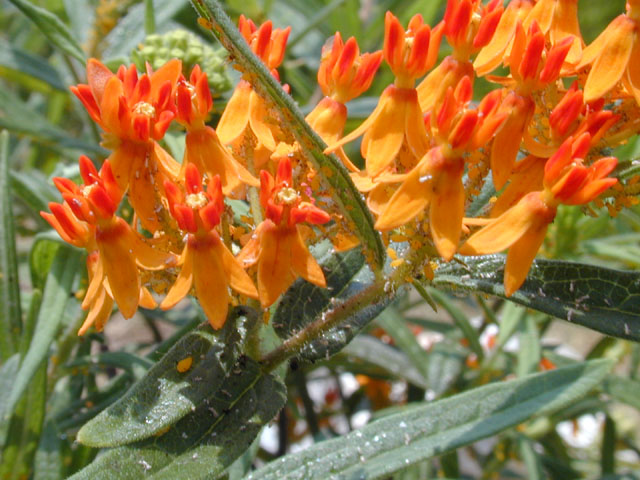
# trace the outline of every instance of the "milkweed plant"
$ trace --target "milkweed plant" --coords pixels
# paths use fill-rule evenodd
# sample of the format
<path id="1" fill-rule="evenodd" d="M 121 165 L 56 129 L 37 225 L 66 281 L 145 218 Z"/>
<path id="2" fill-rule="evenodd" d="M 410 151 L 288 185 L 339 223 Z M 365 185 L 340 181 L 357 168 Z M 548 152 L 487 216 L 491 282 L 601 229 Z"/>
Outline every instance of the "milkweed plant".
<path id="1" fill-rule="evenodd" d="M 2 225 L 0 256 L 0 479 L 215 479 L 640 478 L 640 206 L 640 2 L 568 0 L 327 1 L 107 0 L 4 0 L 0 17 L 4 30 L 0 60 L 0 217 Z"/>

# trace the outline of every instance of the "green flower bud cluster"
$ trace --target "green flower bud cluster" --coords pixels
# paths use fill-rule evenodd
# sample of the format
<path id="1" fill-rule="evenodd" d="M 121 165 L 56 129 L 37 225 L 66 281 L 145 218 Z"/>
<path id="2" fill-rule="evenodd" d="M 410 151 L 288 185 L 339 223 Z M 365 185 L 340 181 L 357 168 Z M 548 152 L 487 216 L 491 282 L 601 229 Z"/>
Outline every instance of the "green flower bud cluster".
<path id="1" fill-rule="evenodd" d="M 228 54 L 224 48 L 215 49 L 203 43 L 196 35 L 184 30 L 176 30 L 163 34 L 154 34 L 147 36 L 143 44 L 131 53 L 132 60 L 139 70 L 144 71 L 146 61 L 156 70 L 170 59 L 175 58 L 182 60 L 184 76 L 188 79 L 192 68 L 195 64 L 199 64 L 202 69 L 207 75 L 210 86 L 214 92 L 222 92 L 230 89 L 232 85 L 227 69 L 226 62 Z"/>

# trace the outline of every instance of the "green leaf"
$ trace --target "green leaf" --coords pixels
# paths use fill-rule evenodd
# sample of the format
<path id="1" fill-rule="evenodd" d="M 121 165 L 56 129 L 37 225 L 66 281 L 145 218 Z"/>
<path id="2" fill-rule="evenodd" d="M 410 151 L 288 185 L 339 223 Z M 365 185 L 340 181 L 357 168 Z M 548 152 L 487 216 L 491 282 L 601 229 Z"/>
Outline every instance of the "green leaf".
<path id="1" fill-rule="evenodd" d="M 44 58 L 38 57 L 30 53 L 15 46 L 4 40 L 0 40 L 0 72 L 12 71 L 21 77 L 26 76 L 34 78 L 57 90 L 67 92 L 67 87 L 57 71 Z"/>
<path id="2" fill-rule="evenodd" d="M 281 299 L 272 320 L 272 325 L 281 338 L 289 338 L 304 329 L 312 328 L 323 321 L 323 317 L 328 313 L 339 309 L 345 304 L 367 289 L 373 283 L 373 276 L 358 248 L 347 252 L 332 255 L 321 261 L 327 282 L 327 288 L 320 288 L 301 279 L 297 280 Z M 328 357 L 341 349 L 367 324 L 372 320 L 387 306 L 391 299 L 391 295 L 382 295 L 374 301 L 363 305 L 355 314 L 331 329 L 319 338 L 307 344 L 298 354 L 299 358 L 310 361 Z"/>
<path id="3" fill-rule="evenodd" d="M 8 399 L 20 365 L 20 354 L 16 353 L 0 366 L 0 405 L 5 405 Z M 5 444 L 9 426 L 9 417 L 0 417 L 0 451 Z"/>
<path id="4" fill-rule="evenodd" d="M 120 19 L 117 25 L 106 37 L 103 42 L 104 49 L 103 56 L 106 60 L 119 59 L 128 59 L 132 50 L 136 49 L 139 44 L 143 43 L 146 35 L 145 28 L 145 11 L 146 5 L 141 2 L 136 5 L 131 6 L 124 17 Z M 181 9 L 188 5 L 187 0 L 153 0 L 155 12 L 155 22 L 157 32 L 162 33 L 182 27 L 171 20 Z"/>
<path id="5" fill-rule="evenodd" d="M 9 133 L 3 130 L 0 134 L 0 224 L 2 232 L 0 242 L 0 360 L 6 360 L 17 351 L 17 344 L 22 325 L 22 315 L 21 311 L 18 269 L 15 240 L 15 227 L 13 218 L 11 193 L 9 183 Z"/>
<path id="6" fill-rule="evenodd" d="M 413 365 L 421 374 L 425 380 L 429 374 L 429 366 L 430 356 L 422 347 L 418 342 L 415 335 L 407 325 L 401 314 L 392 307 L 389 307 L 378 316 L 376 323 L 386 331 L 391 337 L 398 348 L 405 353 Z"/>
<path id="7" fill-rule="evenodd" d="M 86 153 L 96 153 L 104 156 L 106 150 L 94 143 L 77 139 L 69 135 L 68 132 L 50 123 L 42 113 L 35 111 L 5 88 L 0 90 L 0 128 L 5 128 L 13 133 L 32 137 L 38 142 L 55 149 L 66 148 L 80 150 Z"/>
<path id="8" fill-rule="evenodd" d="M 615 473 L 615 461 L 616 439 L 616 426 L 614 420 L 607 414 L 605 418 L 604 430 L 601 443 L 601 471 L 603 475 Z"/>
<path id="9" fill-rule="evenodd" d="M 93 366 L 103 368 L 109 367 L 122 369 L 131 374 L 136 378 L 141 378 L 154 364 L 151 360 L 138 356 L 134 354 L 122 351 L 114 352 L 103 352 L 94 355 L 84 356 L 76 358 L 72 361 L 65 364 L 65 368 L 82 367 L 89 367 Z"/>
<path id="10" fill-rule="evenodd" d="M 198 479 L 217 479 L 230 464 L 247 450 L 264 425 L 271 421 L 284 404 L 286 399 L 285 386 L 274 375 L 261 373 L 259 365 L 248 357 L 242 357 L 221 386 L 208 392 L 208 397 L 191 413 L 183 418 L 162 435 L 133 445 L 117 448 L 107 452 L 86 468 L 70 478 L 74 480 L 117 480 L 145 478 L 156 480 L 181 478 Z"/>
<path id="11" fill-rule="evenodd" d="M 543 471 L 541 460 L 539 454 L 535 451 L 534 446 L 532 441 L 523 435 L 518 435 L 518 446 L 520 451 L 520 455 L 525 465 L 527 473 L 527 478 L 530 480 L 542 480 L 546 478 Z"/>
<path id="12" fill-rule="evenodd" d="M 118 401 L 102 412 L 82 427 L 77 436 L 78 441 L 86 445 L 96 447 L 113 447 L 146 439 L 166 429 L 190 413 L 204 402 L 212 392 L 218 389 L 234 365 L 240 351 L 248 325 L 256 320 L 241 316 L 237 321 L 231 316 L 220 331 L 216 332 L 207 324 L 189 333 L 173 346 L 165 356 L 137 383 Z M 189 357 L 193 362 L 189 370 L 181 373 L 177 369 L 178 362 Z"/>
<path id="13" fill-rule="evenodd" d="M 392 376 L 401 378 L 419 387 L 424 389 L 428 388 L 426 380 L 422 373 L 414 366 L 405 353 L 389 345 L 370 335 L 359 335 L 352 340 L 342 351 L 342 353 L 366 363 L 368 365 L 377 367 L 382 373 L 386 373 Z"/>
<path id="14" fill-rule="evenodd" d="M 604 381 L 600 388 L 605 393 L 609 395 L 618 401 L 626 404 L 640 410 L 640 381 L 629 379 L 614 375 L 609 375 Z"/>
<path id="15" fill-rule="evenodd" d="M 520 325 L 519 346 L 517 356 L 518 361 L 516 371 L 517 376 L 523 376 L 536 371 L 541 359 L 541 349 L 540 340 L 536 323 L 533 317 L 530 314 L 522 319 Z"/>
<path id="16" fill-rule="evenodd" d="M 57 252 L 46 281 L 34 336 L 29 349 L 22 362 L 18 373 L 12 386 L 10 395 L 5 404 L 2 413 L 5 418 L 11 415 L 18 402 L 26 390 L 37 370 L 48 356 L 50 346 L 57 334 L 62 321 L 64 312 L 69 299 L 74 278 L 81 264 L 79 251 L 65 246 Z"/>
<path id="17" fill-rule="evenodd" d="M 539 259 L 534 261 L 528 276 L 521 288 L 508 299 L 525 306 L 615 337 L 640 341 L 640 273 L 615 270 L 591 265 L 569 262 Z M 459 289 L 485 292 L 505 298 L 503 285 L 504 255 L 488 255 L 477 257 L 462 257 L 466 268 L 454 262 L 441 265 L 437 270 L 433 284 L 455 290 Z"/>
<path id="18" fill-rule="evenodd" d="M 600 383 L 612 368 L 613 362 L 606 360 L 595 360 L 517 379 L 483 386 L 458 395 L 431 403 L 421 403 L 385 417 L 347 435 L 317 444 L 299 453 L 291 454 L 271 463 L 247 476 L 247 480 L 264 480 L 323 479 L 327 478 L 346 479 L 357 478 L 362 480 L 386 477 L 412 464 L 453 450 L 498 433 L 535 416 L 548 415 L 561 409 L 583 396 Z"/>
<path id="19" fill-rule="evenodd" d="M 465 313 L 444 293 L 429 287 L 428 291 L 429 295 L 449 313 L 454 323 L 460 330 L 469 343 L 470 348 L 477 356 L 481 361 L 484 357 L 484 352 L 479 340 L 479 335 L 476 329 L 471 324 Z"/>
<path id="20" fill-rule="evenodd" d="M 374 221 L 360 193 L 353 183 L 346 169 L 335 155 L 326 155 L 322 152 L 327 146 L 304 120 L 304 116 L 295 102 L 283 89 L 279 82 L 274 78 L 264 64 L 255 56 L 242 36 L 226 14 L 221 4 L 216 0 L 192 0 L 192 4 L 198 13 L 213 24 L 212 32 L 235 60 L 245 71 L 250 72 L 253 80 L 253 86 L 260 95 L 271 103 L 271 107 L 278 112 L 282 128 L 290 132 L 301 146 L 301 150 L 306 159 L 314 166 L 319 176 L 329 185 L 332 197 L 338 204 L 343 215 L 354 223 L 356 233 L 377 267 L 382 267 L 386 254 L 379 235 L 373 227 Z"/>
<path id="21" fill-rule="evenodd" d="M 14 171 L 10 172 L 11 180 L 11 187 L 17 197 L 19 197 L 28 206 L 32 209 L 35 218 L 44 225 L 49 225 L 39 214 L 40 211 L 48 211 L 48 203 L 59 201 L 59 193 L 45 176 L 38 170 L 32 169 L 27 173 Z"/>
<path id="22" fill-rule="evenodd" d="M 75 58 L 79 61 L 84 64 L 86 60 L 84 52 L 67 27 L 56 15 L 45 9 L 37 6 L 28 0 L 10 0 L 10 2 L 31 20 L 53 44 L 65 53 Z"/>
<path id="23" fill-rule="evenodd" d="M 51 231 L 38 233 L 35 237 L 29 255 L 29 262 L 32 285 L 36 288 L 43 288 L 53 261 L 59 248 L 65 245 L 64 242 L 55 231 Z"/>
<path id="24" fill-rule="evenodd" d="M 45 412 L 46 394 L 46 362 L 41 362 L 35 373 L 30 379 L 27 391 L 16 407 L 10 421 L 9 430 L 0 465 L 0 477 L 4 479 L 13 479 L 18 480 L 29 476 L 42 429 Z"/>
<path id="25" fill-rule="evenodd" d="M 33 467 L 34 467 L 33 480 L 58 480 L 64 477 L 63 470 L 62 434 L 58 430 L 54 422 L 48 421 L 44 425 L 42 436 L 37 450 L 35 456 Z"/>

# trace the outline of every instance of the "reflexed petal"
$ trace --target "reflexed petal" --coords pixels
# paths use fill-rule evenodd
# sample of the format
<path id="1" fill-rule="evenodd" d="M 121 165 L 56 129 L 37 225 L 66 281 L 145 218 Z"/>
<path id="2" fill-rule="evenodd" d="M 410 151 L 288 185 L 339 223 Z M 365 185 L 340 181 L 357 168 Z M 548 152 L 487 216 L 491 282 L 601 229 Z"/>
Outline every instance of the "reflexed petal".
<path id="1" fill-rule="evenodd" d="M 150 292 L 147 288 L 143 286 L 140 291 L 139 306 L 143 308 L 150 309 L 154 309 L 158 306 L 157 303 Z"/>
<path id="2" fill-rule="evenodd" d="M 640 37 L 640 33 L 636 33 L 636 38 L 631 55 L 631 59 L 635 59 L 628 63 L 627 70 L 627 87 L 634 96 L 638 104 L 640 104 Z"/>
<path id="3" fill-rule="evenodd" d="M 479 255 L 495 253 L 509 248 L 532 228 L 537 225 L 550 223 L 555 216 L 555 209 L 549 208 L 542 200 L 539 192 L 532 192 L 525 196 L 514 206 L 490 223 L 472 235 L 461 247 L 459 251 L 462 255 Z"/>
<path id="4" fill-rule="evenodd" d="M 228 277 L 225 271 L 222 258 L 218 256 L 216 251 L 211 249 L 209 244 L 194 246 L 193 255 L 193 282 L 198 300 L 204 311 L 211 326 L 215 329 L 219 329 L 224 325 L 227 315 L 229 302 L 228 283 Z"/>
<path id="5" fill-rule="evenodd" d="M 378 175 L 393 162 L 401 147 L 405 136 L 406 103 L 402 90 L 393 88 L 387 101 L 383 102 L 383 107 L 376 119 L 364 135 L 361 146 L 361 152 L 366 162 L 367 173 L 372 176 Z M 398 96 L 396 92 L 402 92 Z"/>
<path id="6" fill-rule="evenodd" d="M 579 63 L 576 67 L 577 71 L 594 62 L 605 48 L 611 37 L 616 35 L 615 31 L 619 28 L 619 24 L 624 21 L 624 14 L 615 18 L 598 36 L 598 37 L 583 50 L 581 59 Z"/>
<path id="7" fill-rule="evenodd" d="M 445 261 L 449 261 L 456 251 L 460 240 L 464 211 L 465 193 L 461 178 L 464 165 L 460 158 L 458 169 L 455 165 L 448 165 L 434 181 L 434 191 L 430 207 L 430 224 L 431 234 L 439 254 Z"/>
<path id="8" fill-rule="evenodd" d="M 542 224 L 532 228 L 526 232 L 523 236 L 510 247 L 507 256 L 504 277 L 505 296 L 509 297 L 519 288 L 525 280 L 532 263 L 546 235 L 548 224 Z"/>
<path id="9" fill-rule="evenodd" d="M 157 166 L 154 161 L 146 161 L 146 159 L 137 158 L 131 166 L 131 174 L 128 199 L 131 205 L 135 211 L 142 226 L 151 232 L 155 232 L 162 229 L 162 223 L 159 216 L 164 211 L 161 207 L 160 199 L 163 192 L 164 181 L 171 180 L 158 171 Z"/>
<path id="10" fill-rule="evenodd" d="M 242 294 L 255 299 L 258 299 L 258 292 L 253 282 L 249 276 L 244 270 L 242 265 L 225 246 L 222 242 L 217 242 L 214 247 L 215 250 L 215 254 L 221 258 L 224 266 L 224 269 L 228 276 L 231 288 Z"/>
<path id="11" fill-rule="evenodd" d="M 173 253 L 160 250 L 155 248 L 132 230 L 130 230 L 130 248 L 132 249 L 136 259 L 136 263 L 141 267 L 148 270 L 162 270 L 176 265 L 177 259 Z"/>
<path id="12" fill-rule="evenodd" d="M 519 14 L 519 9 L 508 6 L 502 15 L 495 32 L 491 40 L 478 54 L 474 62 L 473 66 L 478 76 L 485 75 L 498 67 L 503 60 L 504 54 L 508 47 L 512 39 L 515 32 Z"/>
<path id="13" fill-rule="evenodd" d="M 260 238 L 261 232 L 266 224 L 268 229 L 274 223 L 267 219 L 258 226 L 251 236 L 249 240 L 240 252 L 236 257 L 236 260 L 240 263 L 243 268 L 247 268 L 255 264 L 259 260 L 260 252 Z"/>
<path id="14" fill-rule="evenodd" d="M 258 265 L 258 289 L 262 307 L 266 308 L 273 304 L 284 291 L 286 291 L 296 278 L 291 268 L 291 235 L 283 232 L 275 226 L 268 228 L 264 228 L 261 234 L 261 248 L 260 257 Z"/>
<path id="15" fill-rule="evenodd" d="M 170 309 L 174 306 L 188 294 L 191 288 L 193 281 L 193 256 L 190 247 L 187 245 L 182 255 L 183 263 L 180 271 L 173 285 L 169 290 L 166 296 L 160 305 L 161 309 L 166 310 Z"/>
<path id="16" fill-rule="evenodd" d="M 345 136 L 335 143 L 328 146 L 324 151 L 325 154 L 331 153 L 348 143 L 362 135 L 376 122 L 381 113 L 386 109 L 386 103 L 390 101 L 390 89 L 393 87 L 388 87 L 383 92 L 375 109 L 360 126 Z"/>
<path id="17" fill-rule="evenodd" d="M 425 157 L 418 166 L 417 166 L 409 173 L 404 181 L 390 199 L 381 215 L 376 222 L 375 229 L 382 231 L 389 230 L 405 224 L 417 216 L 426 208 L 433 196 L 433 176 L 438 173 L 423 164 L 429 162 Z M 431 152 L 426 155 L 433 155 Z"/>
<path id="18" fill-rule="evenodd" d="M 106 289 L 101 289 L 91 305 L 90 304 L 90 309 L 86 318 L 78 332 L 78 335 L 81 336 L 85 334 L 91 326 L 95 326 L 97 332 L 101 332 L 102 331 L 112 312 L 114 300 L 107 294 Z"/>
<path id="19" fill-rule="evenodd" d="M 250 100 L 252 90 L 250 84 L 242 80 L 237 86 L 224 111 L 216 128 L 216 132 L 220 140 L 224 145 L 229 144 L 242 134 L 249 122 Z"/>
<path id="20" fill-rule="evenodd" d="M 318 286 L 326 288 L 326 280 L 323 271 L 315 259 L 309 251 L 301 237 L 300 233 L 296 229 L 292 232 L 290 244 L 292 248 L 291 255 L 291 266 L 294 272 L 309 282 Z"/>
<path id="21" fill-rule="evenodd" d="M 514 105 L 510 115 L 502 126 L 495 135 L 491 151 L 491 167 L 495 189 L 501 189 L 509 178 L 519 150 L 524 131 L 529 123 L 534 107 L 533 101 L 519 97 L 514 100 Z"/>
<path id="22" fill-rule="evenodd" d="M 165 150 L 156 142 L 154 140 L 153 145 L 152 156 L 159 170 L 172 181 L 177 181 L 180 173 L 181 165 Z"/>
<path id="23" fill-rule="evenodd" d="M 406 103 L 405 120 L 405 131 L 407 143 L 416 158 L 420 158 L 426 154 L 430 147 L 422 113 L 418 101 L 416 92 L 415 100 L 410 100 Z"/>
<path id="24" fill-rule="evenodd" d="M 105 273 L 110 285 L 114 299 L 125 318 L 130 318 L 134 315 L 138 305 L 140 289 L 140 279 L 134 256 L 129 243 L 130 233 L 130 227 L 123 219 L 117 218 L 109 229 L 97 229 L 96 237 Z"/>
<path id="25" fill-rule="evenodd" d="M 102 99 L 99 105 L 100 109 L 102 124 L 106 130 L 120 137 L 124 135 L 124 131 L 119 114 L 120 108 L 120 99 L 123 94 L 122 82 L 116 76 L 112 76 L 107 81 Z"/>
<path id="26" fill-rule="evenodd" d="M 585 84 L 584 91 L 584 102 L 590 102 L 603 96 L 614 87 L 617 82 L 621 79 L 628 65 L 633 46 L 634 36 L 633 31 L 636 23 L 630 20 L 619 22 L 618 28 L 612 31 L 601 54 L 596 58 Z"/>
<path id="27" fill-rule="evenodd" d="M 96 297 L 103 288 L 102 286 L 105 276 L 103 265 L 98 252 L 94 252 L 88 256 L 86 262 L 89 281 L 89 285 L 82 303 L 81 308 L 86 309 L 94 302 Z"/>
<path id="28" fill-rule="evenodd" d="M 517 163 L 509 184 L 500 195 L 491 210 L 490 215 L 492 218 L 496 218 L 513 206 L 524 196 L 533 191 L 541 191 L 543 187 L 544 168 L 546 159 L 530 155 Z"/>
<path id="29" fill-rule="evenodd" d="M 132 164 L 139 164 L 146 158 L 148 150 L 147 146 L 137 144 L 126 141 L 121 143 L 119 147 L 111 153 L 108 158 L 113 174 L 118 185 L 122 191 L 125 191 L 129 185 Z"/>
<path id="30" fill-rule="evenodd" d="M 260 143 L 262 143 L 267 149 L 272 151 L 276 149 L 276 142 L 272 130 L 266 121 L 270 116 L 264 100 L 256 93 L 252 91 L 250 97 L 250 101 L 249 122 L 252 130 Z"/>

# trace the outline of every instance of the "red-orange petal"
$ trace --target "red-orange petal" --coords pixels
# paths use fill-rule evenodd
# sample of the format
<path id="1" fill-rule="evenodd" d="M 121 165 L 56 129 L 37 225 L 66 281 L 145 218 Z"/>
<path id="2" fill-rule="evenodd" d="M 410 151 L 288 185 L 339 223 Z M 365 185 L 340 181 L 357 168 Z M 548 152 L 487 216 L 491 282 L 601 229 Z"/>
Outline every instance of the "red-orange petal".
<path id="1" fill-rule="evenodd" d="M 326 280 L 323 272 L 321 268 L 306 246 L 302 238 L 298 229 L 296 228 L 290 243 L 292 249 L 291 256 L 291 266 L 294 272 L 312 284 L 325 288 L 326 286 Z"/>

